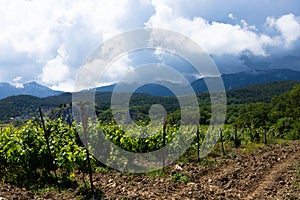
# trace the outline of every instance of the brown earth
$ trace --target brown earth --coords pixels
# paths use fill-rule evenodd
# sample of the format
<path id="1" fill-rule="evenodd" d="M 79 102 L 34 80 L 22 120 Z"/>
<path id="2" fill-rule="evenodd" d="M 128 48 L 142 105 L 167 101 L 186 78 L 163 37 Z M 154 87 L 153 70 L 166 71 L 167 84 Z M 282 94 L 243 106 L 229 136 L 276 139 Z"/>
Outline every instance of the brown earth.
<path id="1" fill-rule="evenodd" d="M 177 164 L 183 169 L 175 169 L 175 165 L 169 166 L 164 175 L 159 175 L 155 173 L 144 175 L 125 174 L 111 170 L 107 172 L 93 174 L 95 187 L 103 192 L 105 199 L 209 199 L 281 199 L 285 200 L 300 199 L 300 141 L 292 142 L 288 145 L 272 145 L 260 150 L 256 153 L 246 154 L 239 152 L 226 157 L 227 158 L 217 157 L 212 164 L 205 166 L 199 163 Z M 31 191 L 2 183 L 0 186 L 0 200 L 13 199 L 80 199 L 79 192 L 79 188 L 73 190 L 63 191 L 61 194 L 56 191 L 45 192 L 41 195 L 36 195 Z"/>

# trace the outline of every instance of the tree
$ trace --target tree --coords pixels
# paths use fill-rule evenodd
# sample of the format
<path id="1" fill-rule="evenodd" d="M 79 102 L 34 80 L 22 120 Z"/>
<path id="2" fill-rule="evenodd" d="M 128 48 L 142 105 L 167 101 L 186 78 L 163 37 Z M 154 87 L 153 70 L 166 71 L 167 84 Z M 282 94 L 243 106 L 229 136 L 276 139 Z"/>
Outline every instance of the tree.
<path id="1" fill-rule="evenodd" d="M 265 136 L 265 144 L 266 142 L 266 134 L 269 122 L 269 120 L 268 115 L 271 109 L 270 104 L 258 102 L 259 103 L 252 103 L 244 105 L 239 109 L 238 116 L 236 119 L 235 124 L 236 125 L 243 130 L 244 129 L 250 129 L 250 140 L 253 141 L 259 141 L 259 134 L 257 131 L 258 128 L 264 128 Z"/>
<path id="2" fill-rule="evenodd" d="M 273 124 L 273 126 L 272 126 L 275 131 L 275 135 L 282 137 L 285 137 L 291 139 L 295 139 L 300 138 L 299 132 L 300 110 L 300 84 L 297 84 L 292 90 L 287 93 L 277 96 L 272 99 L 271 104 L 272 108 L 270 113 L 269 116 L 270 119 Z"/>

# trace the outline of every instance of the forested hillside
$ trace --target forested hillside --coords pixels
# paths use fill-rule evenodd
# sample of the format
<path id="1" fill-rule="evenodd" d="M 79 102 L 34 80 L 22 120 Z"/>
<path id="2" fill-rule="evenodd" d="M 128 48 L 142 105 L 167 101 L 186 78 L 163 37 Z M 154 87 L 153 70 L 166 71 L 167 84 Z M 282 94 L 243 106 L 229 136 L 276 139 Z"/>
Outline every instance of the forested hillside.
<path id="1" fill-rule="evenodd" d="M 64 93 L 57 96 L 52 96 L 44 98 L 40 98 L 27 95 L 21 95 L 8 97 L 0 100 L 0 121 L 5 122 L 9 122 L 12 118 L 25 119 L 38 115 L 38 107 L 42 107 L 44 110 L 57 117 L 67 107 L 69 107 L 72 101 L 72 93 Z M 299 82 L 297 81 L 281 81 L 277 82 L 272 82 L 249 86 L 237 89 L 229 90 L 227 92 L 227 103 L 229 106 L 229 114 L 231 108 L 235 109 L 236 105 L 258 102 L 270 102 L 273 97 L 279 94 L 281 94 L 290 90 Z M 144 94 L 135 93 L 131 98 L 130 105 L 132 110 L 137 110 L 145 115 L 147 115 L 150 106 L 154 104 L 162 104 L 168 112 L 173 112 L 180 108 L 176 97 L 161 97 Z M 97 104 L 97 112 L 106 114 L 109 110 L 110 104 L 111 93 L 107 92 L 96 93 L 95 100 Z M 199 106 L 209 106 L 210 102 L 209 93 L 198 93 Z"/>

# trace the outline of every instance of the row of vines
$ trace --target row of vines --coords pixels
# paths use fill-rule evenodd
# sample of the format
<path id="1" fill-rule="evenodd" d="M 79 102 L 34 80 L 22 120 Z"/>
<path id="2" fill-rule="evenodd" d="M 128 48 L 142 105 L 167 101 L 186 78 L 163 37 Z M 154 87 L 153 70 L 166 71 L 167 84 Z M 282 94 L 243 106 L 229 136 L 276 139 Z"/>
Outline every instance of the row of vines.
<path id="1" fill-rule="evenodd" d="M 0 138 L 0 176 L 2 180 L 25 186 L 44 187 L 45 184 L 57 184 L 57 181 L 63 187 L 71 187 L 75 182 L 74 177 L 74 173 L 87 173 L 88 169 L 87 160 L 87 152 L 77 132 L 77 127 L 73 124 L 66 124 L 60 119 L 46 121 L 46 130 L 49 134 L 48 136 L 49 148 L 45 136 L 43 129 L 39 120 L 31 120 L 19 127 L 14 127 L 11 125 L 1 127 Z M 162 148 L 164 141 L 167 145 L 176 134 L 178 130 L 176 126 L 166 125 L 166 142 L 161 131 L 147 138 L 140 138 L 128 137 L 126 134 L 118 125 L 112 124 L 98 125 L 100 127 L 107 138 L 122 149 L 133 152 L 150 152 Z M 234 126 L 228 126 L 222 132 L 223 143 L 238 147 L 243 143 L 256 142 L 262 141 L 264 137 L 264 130 L 260 129 L 235 130 Z M 205 133 L 207 130 L 207 126 L 200 126 L 199 131 L 198 142 L 195 131 L 192 136 L 196 138 L 190 147 L 187 154 L 191 154 L 195 157 L 196 150 L 202 142 L 205 137 Z M 90 154 L 92 169 L 94 172 L 101 164 Z M 258 140 L 253 139 L 254 134 L 258 134 Z M 274 138 L 270 131 L 267 138 Z M 111 155 L 109 159 L 113 161 L 115 155 Z M 179 145 L 173 148 L 180 148 Z"/>
<path id="2" fill-rule="evenodd" d="M 38 118 L 30 120 L 20 126 L 6 125 L 0 127 L 0 176 L 1 180 L 24 186 L 42 188 L 47 184 L 57 184 L 61 187 L 72 187 L 76 182 L 74 173 L 84 174 L 96 170 L 100 167 L 105 167 L 90 152 L 97 152 L 93 147 L 97 146 L 100 150 L 109 147 L 100 142 L 98 146 L 99 138 L 97 134 L 101 129 L 105 137 L 111 142 L 122 149 L 131 152 L 140 153 L 151 152 L 160 149 L 177 137 L 179 127 L 176 118 L 177 114 L 167 119 L 168 123 L 159 129 L 155 130 L 145 129 L 143 125 L 139 130 L 128 129 L 127 131 L 123 129 L 112 121 L 103 121 L 88 128 L 85 132 L 88 138 L 78 135 L 85 127 L 71 123 L 64 123 L 61 118 L 54 120 L 47 120 L 43 124 L 43 119 L 39 120 Z M 300 84 L 291 91 L 285 94 L 275 97 L 270 104 L 264 103 L 255 103 L 243 105 L 236 111 L 232 109 L 226 124 L 223 129 L 213 130 L 222 137 L 220 141 L 213 150 L 220 151 L 220 145 L 224 154 L 227 147 L 238 147 L 252 143 L 273 143 L 277 138 L 294 139 L 300 139 L 300 103 L 299 99 L 300 95 Z M 209 130 L 207 125 L 201 125 L 195 129 L 191 129 L 183 126 L 183 138 L 177 138 L 178 143 L 174 143 L 172 149 L 174 152 L 187 146 L 189 147 L 184 157 L 190 157 L 197 161 L 199 160 L 199 150 Z M 105 159 L 116 165 L 132 164 L 133 160 L 122 160 L 114 153 L 107 155 Z M 86 148 L 83 144 L 87 139 L 92 145 Z M 191 144 L 183 142 L 191 138 L 193 139 Z M 97 156 L 103 156 L 100 152 Z M 139 135 L 144 137 L 135 137 Z"/>

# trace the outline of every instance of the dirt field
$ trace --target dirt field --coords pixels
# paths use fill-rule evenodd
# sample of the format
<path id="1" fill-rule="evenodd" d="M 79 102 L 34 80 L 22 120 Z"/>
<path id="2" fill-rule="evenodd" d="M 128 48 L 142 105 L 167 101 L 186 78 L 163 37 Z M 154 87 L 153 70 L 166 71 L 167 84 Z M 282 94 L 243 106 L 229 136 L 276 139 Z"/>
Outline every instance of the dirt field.
<path id="1" fill-rule="evenodd" d="M 123 174 L 112 170 L 108 172 L 94 174 L 94 183 L 97 189 L 100 189 L 104 194 L 104 199 L 287 199 L 300 199 L 300 141 L 292 142 L 288 145 L 273 145 L 257 152 L 248 154 L 240 153 L 233 154 L 225 158 L 219 157 L 215 159 L 215 164 L 206 165 L 195 163 L 182 164 L 169 166 L 165 175 L 155 176 L 158 174 L 142 175 Z M 45 192 L 41 195 L 37 195 L 23 188 L 19 188 L 6 184 L 0 184 L 0 200 L 13 199 L 79 199 L 79 188 L 66 191 L 60 193 L 53 191 Z"/>

